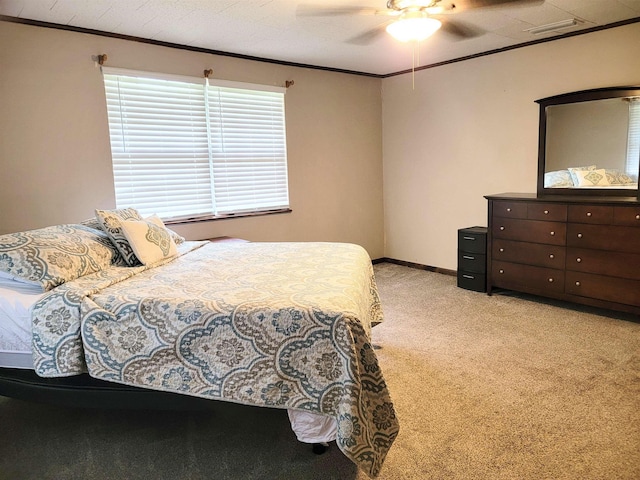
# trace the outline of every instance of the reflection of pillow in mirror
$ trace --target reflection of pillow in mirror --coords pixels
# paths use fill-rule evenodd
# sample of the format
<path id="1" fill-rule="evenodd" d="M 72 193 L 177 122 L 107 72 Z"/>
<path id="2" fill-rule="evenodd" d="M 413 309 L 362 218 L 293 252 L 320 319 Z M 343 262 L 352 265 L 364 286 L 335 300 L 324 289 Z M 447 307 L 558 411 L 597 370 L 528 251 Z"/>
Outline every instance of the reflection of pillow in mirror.
<path id="1" fill-rule="evenodd" d="M 574 186 L 572 178 L 568 170 L 559 170 L 545 173 L 544 178 L 544 188 L 570 188 Z"/>
<path id="2" fill-rule="evenodd" d="M 606 175 L 608 180 L 611 185 L 628 185 L 635 184 L 637 181 L 625 173 L 617 170 L 611 169 L 605 169 Z"/>
<path id="3" fill-rule="evenodd" d="M 610 184 L 607 177 L 605 169 L 597 169 L 595 170 L 578 170 L 574 172 L 574 174 L 578 180 L 577 187 L 583 187 L 609 186 Z"/>
<path id="4" fill-rule="evenodd" d="M 589 171 L 597 169 L 596 165 L 591 165 L 589 166 L 573 167 L 569 167 L 568 170 L 572 178 L 572 180 L 574 184 L 574 186 L 579 186 L 578 177 L 577 179 L 576 172 L 583 171 Z"/>

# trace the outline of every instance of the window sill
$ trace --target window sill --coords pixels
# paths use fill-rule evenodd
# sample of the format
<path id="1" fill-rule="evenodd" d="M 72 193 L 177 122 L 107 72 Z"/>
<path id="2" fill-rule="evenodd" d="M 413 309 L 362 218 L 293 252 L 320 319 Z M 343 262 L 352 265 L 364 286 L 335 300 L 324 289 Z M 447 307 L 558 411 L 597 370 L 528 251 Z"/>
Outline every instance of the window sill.
<path id="1" fill-rule="evenodd" d="M 202 215 L 190 217 L 186 217 L 163 219 L 164 225 L 176 225 L 211 221 L 232 219 L 237 218 L 244 218 L 249 217 L 269 215 L 286 213 L 290 213 L 293 211 L 289 208 L 285 208 L 283 209 L 253 212 L 246 212 L 233 214 L 217 215 Z"/>

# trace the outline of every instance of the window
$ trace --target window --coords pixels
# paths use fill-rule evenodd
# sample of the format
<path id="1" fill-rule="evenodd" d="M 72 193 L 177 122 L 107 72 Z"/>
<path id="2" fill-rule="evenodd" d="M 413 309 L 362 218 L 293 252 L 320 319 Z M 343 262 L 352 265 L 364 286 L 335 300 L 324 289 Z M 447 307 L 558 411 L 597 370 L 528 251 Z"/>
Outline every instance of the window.
<path id="1" fill-rule="evenodd" d="M 231 82 L 213 82 L 203 79 L 138 72 L 103 67 L 117 208 L 135 206 L 144 216 L 155 213 L 164 218 L 191 218 L 285 209 L 289 207 L 284 106 L 284 88 L 271 87 Z"/>

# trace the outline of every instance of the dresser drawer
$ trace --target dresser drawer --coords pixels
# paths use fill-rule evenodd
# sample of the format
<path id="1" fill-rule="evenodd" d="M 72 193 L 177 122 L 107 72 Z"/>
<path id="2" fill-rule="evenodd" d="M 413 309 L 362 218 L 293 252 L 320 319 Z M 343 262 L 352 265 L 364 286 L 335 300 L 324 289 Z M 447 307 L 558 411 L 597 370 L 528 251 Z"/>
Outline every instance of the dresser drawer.
<path id="1" fill-rule="evenodd" d="M 457 273 L 457 286 L 464 289 L 476 291 L 481 292 L 486 292 L 486 275 L 483 273 L 479 273 L 460 271 L 460 269 Z"/>
<path id="2" fill-rule="evenodd" d="M 471 253 L 479 253 L 484 255 L 486 252 L 486 227 L 472 227 L 470 228 L 458 230 L 458 250 Z"/>
<path id="3" fill-rule="evenodd" d="M 631 226 L 635 226 L 640 227 L 640 207 L 626 207 L 618 206 L 614 207 L 613 214 L 613 223 L 616 225 Z"/>
<path id="4" fill-rule="evenodd" d="M 608 226 L 604 228 L 598 225 L 578 224 L 568 224 L 567 229 L 567 247 L 589 248 L 619 252 L 635 253 L 640 252 L 640 229 L 632 227 L 618 226 Z"/>
<path id="5" fill-rule="evenodd" d="M 560 270 L 506 262 L 494 261 L 492 264 L 492 284 L 498 287 L 540 293 L 548 292 L 555 293 L 562 293 L 564 289 L 564 282 L 565 276 L 564 271 Z"/>
<path id="6" fill-rule="evenodd" d="M 528 204 L 527 214 L 527 218 L 533 220 L 556 221 L 566 222 L 567 218 L 567 206 L 560 204 L 553 204 L 537 203 Z"/>
<path id="7" fill-rule="evenodd" d="M 495 239 L 492 245 L 492 254 L 493 260 L 520 263 L 559 269 L 563 269 L 565 265 L 565 247 L 561 246 L 512 241 L 511 240 Z"/>
<path id="8" fill-rule="evenodd" d="M 527 219 L 527 203 L 518 202 L 500 201 L 493 201 L 493 215 L 499 217 L 510 218 L 514 218 Z"/>
<path id="9" fill-rule="evenodd" d="M 640 281 L 612 277 L 579 272 L 566 271 L 566 284 L 565 291 L 569 294 L 592 298 L 629 305 L 640 306 Z"/>
<path id="10" fill-rule="evenodd" d="M 576 223 L 601 224 L 611 224 L 613 221 L 613 213 L 614 207 L 610 206 L 586 205 L 569 205 L 568 210 L 568 221 Z"/>
<path id="11" fill-rule="evenodd" d="M 566 268 L 573 271 L 591 273 L 636 280 L 640 280 L 640 254 L 636 254 L 615 252 L 610 252 L 602 250 L 571 248 L 567 248 L 566 261 Z"/>
<path id="12" fill-rule="evenodd" d="M 493 238 L 529 242 L 559 245 L 565 245 L 566 229 L 566 224 L 557 222 L 549 222 L 533 220 L 525 220 L 501 218 L 495 218 L 492 227 L 492 232 Z"/>
<path id="13" fill-rule="evenodd" d="M 458 270 L 469 272 L 484 273 L 486 272 L 486 255 L 459 251 L 458 254 Z"/>

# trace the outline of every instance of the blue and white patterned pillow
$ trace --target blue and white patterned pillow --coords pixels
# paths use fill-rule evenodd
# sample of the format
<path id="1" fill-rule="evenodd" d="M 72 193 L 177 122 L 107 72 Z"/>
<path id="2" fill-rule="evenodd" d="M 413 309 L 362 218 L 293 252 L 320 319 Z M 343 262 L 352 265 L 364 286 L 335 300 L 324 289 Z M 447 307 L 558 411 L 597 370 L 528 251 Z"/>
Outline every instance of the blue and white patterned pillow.
<path id="1" fill-rule="evenodd" d="M 544 188 L 572 188 L 574 185 L 572 177 L 569 170 L 560 170 L 548 172 L 544 174 Z"/>
<path id="2" fill-rule="evenodd" d="M 589 165 L 591 166 L 569 167 L 568 170 L 571 176 L 574 186 L 578 187 L 580 182 L 580 180 L 577 175 L 576 172 L 583 171 L 589 171 L 597 169 L 596 165 Z"/>
<path id="3" fill-rule="evenodd" d="M 158 216 L 154 215 L 141 221 L 129 220 L 125 220 L 121 222 L 121 227 L 128 241 L 136 256 L 143 265 L 149 265 L 170 258 L 177 256 L 177 247 L 172 237 Z"/>
<path id="4" fill-rule="evenodd" d="M 612 169 L 605 169 L 606 175 L 608 180 L 611 185 L 632 185 L 638 183 L 635 179 L 625 173 L 618 170 Z"/>
<path id="5" fill-rule="evenodd" d="M 79 223 L 102 231 L 102 226 L 98 220 L 95 216 L 94 218 L 87 219 Z M 165 229 L 169 232 L 176 245 L 180 245 L 186 241 L 186 239 L 176 232 L 169 228 L 165 224 Z"/>
<path id="6" fill-rule="evenodd" d="M 26 283 L 40 285 L 45 292 L 61 284 L 110 267 L 118 253 L 105 233 L 80 224 L 69 224 L 53 226 L 35 230 L 2 235 L 0 237 L 0 270 L 5 278 L 13 278 Z"/>
<path id="7" fill-rule="evenodd" d="M 128 266 L 138 266 L 140 263 L 128 241 L 123 231 L 121 222 L 127 220 L 133 220 L 140 221 L 144 219 L 135 208 L 126 208 L 125 209 L 105 210 L 95 210 L 96 218 L 100 223 L 104 232 L 107 234 L 122 256 Z"/>

